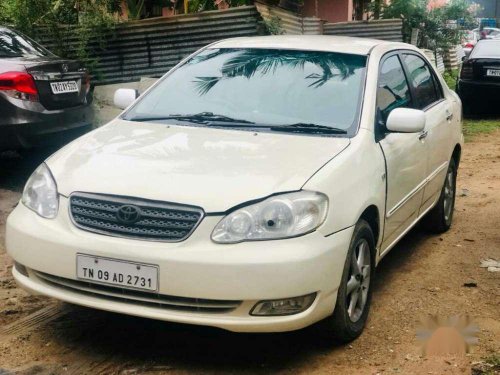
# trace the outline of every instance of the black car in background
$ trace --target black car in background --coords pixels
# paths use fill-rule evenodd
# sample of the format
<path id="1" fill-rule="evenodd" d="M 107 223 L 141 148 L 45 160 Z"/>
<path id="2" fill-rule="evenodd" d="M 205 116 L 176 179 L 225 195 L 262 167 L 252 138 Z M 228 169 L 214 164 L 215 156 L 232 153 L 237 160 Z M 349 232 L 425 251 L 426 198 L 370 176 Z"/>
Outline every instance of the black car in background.
<path id="1" fill-rule="evenodd" d="M 92 91 L 89 74 L 80 62 L 61 58 L 55 55 L 33 40 L 9 28 L 0 27 L 0 151 L 10 149 L 27 148 L 57 144 L 68 141 L 91 129 L 93 120 L 91 104 L 92 100 Z"/>
<path id="2" fill-rule="evenodd" d="M 500 39 L 492 39 L 490 40 L 482 40 L 478 42 L 467 59 L 464 60 L 457 84 L 457 91 L 462 101 L 465 114 L 500 114 Z"/>

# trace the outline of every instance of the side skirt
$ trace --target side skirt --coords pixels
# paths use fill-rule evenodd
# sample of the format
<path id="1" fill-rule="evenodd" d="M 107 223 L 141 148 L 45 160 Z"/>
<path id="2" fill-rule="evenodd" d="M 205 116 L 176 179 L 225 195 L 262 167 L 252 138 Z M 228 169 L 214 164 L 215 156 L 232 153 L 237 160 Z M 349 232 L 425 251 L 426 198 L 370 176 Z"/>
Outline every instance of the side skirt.
<path id="1" fill-rule="evenodd" d="M 437 198 L 433 204 L 431 205 L 416 218 L 398 237 L 380 253 L 377 263 L 378 264 L 383 257 L 405 236 L 431 209 L 435 207 L 439 200 L 439 196 L 438 194 Z"/>

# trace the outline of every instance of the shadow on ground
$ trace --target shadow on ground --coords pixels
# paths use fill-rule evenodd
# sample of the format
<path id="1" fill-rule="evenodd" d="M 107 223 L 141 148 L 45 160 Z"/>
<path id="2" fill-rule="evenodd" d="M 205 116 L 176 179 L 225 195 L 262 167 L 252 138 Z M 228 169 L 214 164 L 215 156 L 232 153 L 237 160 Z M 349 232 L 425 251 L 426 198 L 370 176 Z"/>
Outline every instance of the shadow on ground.
<path id="1" fill-rule="evenodd" d="M 25 183 L 33 171 L 46 159 L 57 150 L 57 146 L 53 148 L 48 148 L 17 151 L 10 151 L 0 152 L 0 189 L 10 190 L 20 192 L 23 188 Z"/>

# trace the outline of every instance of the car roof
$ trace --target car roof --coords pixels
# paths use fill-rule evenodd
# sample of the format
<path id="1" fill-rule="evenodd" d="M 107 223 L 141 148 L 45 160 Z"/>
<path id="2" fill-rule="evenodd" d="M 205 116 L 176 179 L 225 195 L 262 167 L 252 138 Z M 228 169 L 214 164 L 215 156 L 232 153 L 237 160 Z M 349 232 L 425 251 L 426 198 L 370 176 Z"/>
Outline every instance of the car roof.
<path id="1" fill-rule="evenodd" d="M 0 25 L 0 32 L 12 32 L 20 34 L 19 33 L 17 30 L 10 28 L 9 27 Z"/>
<path id="2" fill-rule="evenodd" d="M 396 43 L 374 39 L 342 36 L 308 35 L 278 35 L 276 36 L 269 36 L 247 37 L 233 38 L 220 41 L 211 45 L 210 48 L 259 48 L 280 49 L 303 50 L 348 53 L 362 55 L 366 55 L 370 53 L 371 49 L 382 44 L 396 44 L 400 46 L 409 46 L 401 43 Z"/>
<path id="3" fill-rule="evenodd" d="M 484 27 L 483 30 L 489 30 L 500 31 L 500 29 L 495 27 Z M 479 30 L 479 28 L 474 29 L 471 31 L 475 31 L 478 32 Z"/>

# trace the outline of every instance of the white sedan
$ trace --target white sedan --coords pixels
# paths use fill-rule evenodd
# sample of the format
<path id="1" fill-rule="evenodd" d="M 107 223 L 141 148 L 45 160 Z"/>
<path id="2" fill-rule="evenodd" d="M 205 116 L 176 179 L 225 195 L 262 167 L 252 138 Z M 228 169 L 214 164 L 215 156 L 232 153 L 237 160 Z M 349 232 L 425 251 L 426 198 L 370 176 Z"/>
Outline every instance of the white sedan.
<path id="1" fill-rule="evenodd" d="M 361 335 L 369 311 L 375 266 L 420 219 L 432 232 L 445 232 L 452 224 L 457 170 L 463 141 L 460 99 L 448 87 L 424 55 L 412 45 L 374 40 L 324 36 L 273 36 L 230 39 L 212 44 L 183 60 L 136 101 L 134 91 L 122 89 L 115 94 L 116 103 L 128 107 L 117 119 L 69 144 L 46 160 L 29 178 L 20 203 L 8 218 L 6 246 L 15 263 L 13 274 L 18 283 L 29 291 L 83 306 L 167 321 L 213 326 L 237 332 L 271 332 L 296 330 L 320 321 L 323 331 L 344 343 Z"/>
<path id="2" fill-rule="evenodd" d="M 472 50 L 475 46 L 480 39 L 481 41 L 481 32 L 485 39 L 495 39 L 500 38 L 500 29 L 491 27 L 483 27 L 482 33 L 478 28 L 467 32 L 467 37 L 465 42 L 463 45 L 463 49 L 465 56 L 469 56 Z"/>

